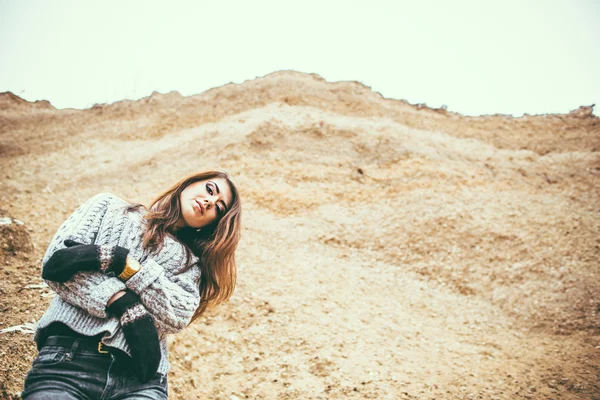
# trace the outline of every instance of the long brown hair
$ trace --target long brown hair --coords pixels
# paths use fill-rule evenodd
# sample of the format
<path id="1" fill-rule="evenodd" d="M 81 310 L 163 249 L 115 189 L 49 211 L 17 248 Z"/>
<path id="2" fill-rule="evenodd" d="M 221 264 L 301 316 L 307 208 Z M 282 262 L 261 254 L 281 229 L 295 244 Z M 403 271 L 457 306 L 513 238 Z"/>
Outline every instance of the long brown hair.
<path id="1" fill-rule="evenodd" d="M 208 309 L 230 298 L 234 291 L 236 280 L 236 273 L 235 252 L 241 235 L 241 204 L 238 190 L 226 172 L 218 171 L 206 171 L 186 177 L 182 180 L 160 195 L 154 200 L 145 216 L 147 222 L 143 236 L 143 248 L 151 252 L 157 252 L 162 248 L 164 240 L 167 235 L 173 236 L 185 246 L 187 254 L 187 264 L 191 267 L 192 254 L 200 260 L 195 263 L 201 270 L 201 276 L 199 285 L 201 300 L 200 304 L 192 318 L 192 322 L 204 313 Z M 200 232 L 195 229 L 187 227 L 176 229 L 176 225 L 181 218 L 181 206 L 180 201 L 181 191 L 194 182 L 222 178 L 228 183 L 232 196 L 231 204 L 227 212 L 214 224 L 202 228 Z"/>

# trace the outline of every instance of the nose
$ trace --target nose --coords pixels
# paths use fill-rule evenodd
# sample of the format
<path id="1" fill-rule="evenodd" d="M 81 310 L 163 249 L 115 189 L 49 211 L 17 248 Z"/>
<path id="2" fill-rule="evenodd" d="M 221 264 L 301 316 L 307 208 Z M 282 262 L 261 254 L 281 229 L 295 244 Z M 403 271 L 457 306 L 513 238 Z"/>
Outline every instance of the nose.
<path id="1" fill-rule="evenodd" d="M 218 197 L 216 196 L 206 196 L 203 201 L 206 208 L 209 209 L 213 207 L 216 203 L 218 201 Z"/>

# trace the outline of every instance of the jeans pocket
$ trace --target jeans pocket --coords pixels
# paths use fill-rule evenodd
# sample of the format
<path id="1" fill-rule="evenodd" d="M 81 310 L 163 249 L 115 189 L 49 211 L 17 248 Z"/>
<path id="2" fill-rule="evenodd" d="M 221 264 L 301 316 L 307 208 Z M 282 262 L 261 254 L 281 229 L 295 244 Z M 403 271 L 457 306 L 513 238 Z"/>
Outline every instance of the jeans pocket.
<path id="1" fill-rule="evenodd" d="M 33 366 L 38 365 L 49 366 L 58 364 L 64 361 L 66 358 L 68 350 L 64 348 L 58 347 L 52 347 L 48 346 L 42 348 L 33 362 Z"/>

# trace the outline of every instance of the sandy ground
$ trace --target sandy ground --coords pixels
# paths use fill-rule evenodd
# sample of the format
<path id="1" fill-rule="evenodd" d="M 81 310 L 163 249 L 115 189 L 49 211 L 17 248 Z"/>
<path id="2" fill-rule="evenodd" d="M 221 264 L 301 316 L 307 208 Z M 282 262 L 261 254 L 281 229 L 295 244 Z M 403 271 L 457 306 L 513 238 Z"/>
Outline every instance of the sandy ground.
<path id="1" fill-rule="evenodd" d="M 134 202 L 147 203 L 158 193 L 192 171 L 217 168 L 229 171 L 240 186 L 244 204 L 244 231 L 238 254 L 239 280 L 234 297 L 171 339 L 170 397 L 174 399 L 600 399 L 600 120 L 585 106 L 567 115 L 469 117 L 385 98 L 356 82 L 329 83 L 317 76 L 284 71 L 238 85 L 228 85 L 185 98 L 176 93 L 156 94 L 136 102 L 125 101 L 84 110 L 56 110 L 47 102 L 29 103 L 9 93 L 0 94 L 1 250 L 0 329 L 37 321 L 52 295 L 40 280 L 40 258 L 57 227 L 77 206 L 95 193 L 109 191 Z M 16 397 L 36 350 L 27 329 L 0 334 L 0 397 Z"/>

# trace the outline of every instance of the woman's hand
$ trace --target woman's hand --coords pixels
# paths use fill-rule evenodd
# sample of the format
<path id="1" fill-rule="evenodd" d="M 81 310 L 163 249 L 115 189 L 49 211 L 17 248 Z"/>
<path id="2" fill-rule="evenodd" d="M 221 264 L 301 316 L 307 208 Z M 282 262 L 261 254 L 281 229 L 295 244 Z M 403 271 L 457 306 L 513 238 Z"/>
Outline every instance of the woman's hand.
<path id="1" fill-rule="evenodd" d="M 128 291 L 118 293 L 111 298 L 112 302 L 107 308 L 108 312 L 118 317 L 126 339 L 131 351 L 131 355 L 136 375 L 142 383 L 150 381 L 156 373 L 160 362 L 161 356 L 160 344 L 157 331 L 151 316 L 140 302 L 138 297 L 134 292 L 127 290 Z"/>
<path id="2" fill-rule="evenodd" d="M 125 268 L 127 257 L 129 250 L 119 246 L 103 246 L 83 244 L 72 240 L 65 240 L 64 243 L 67 247 L 54 252 L 48 261 L 44 264 L 42 272 L 42 278 L 48 280 L 58 282 L 65 282 L 71 279 L 75 273 L 85 271 L 101 271 L 105 273 L 113 272 L 117 276 L 121 274 Z"/>

